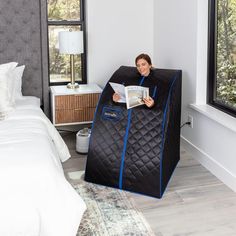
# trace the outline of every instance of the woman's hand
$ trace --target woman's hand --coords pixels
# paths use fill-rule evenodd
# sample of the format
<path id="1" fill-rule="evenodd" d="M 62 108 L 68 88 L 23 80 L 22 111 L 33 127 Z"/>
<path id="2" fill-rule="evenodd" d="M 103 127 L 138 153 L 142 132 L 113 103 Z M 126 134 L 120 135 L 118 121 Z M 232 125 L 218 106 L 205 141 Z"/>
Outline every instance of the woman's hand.
<path id="1" fill-rule="evenodd" d="M 153 106 L 154 106 L 154 100 L 149 96 L 148 98 L 144 98 L 143 100 L 146 106 L 150 108 Z"/>
<path id="2" fill-rule="evenodd" d="M 114 102 L 118 102 L 119 101 L 121 97 L 118 93 L 114 93 L 113 96 L 113 100 Z"/>

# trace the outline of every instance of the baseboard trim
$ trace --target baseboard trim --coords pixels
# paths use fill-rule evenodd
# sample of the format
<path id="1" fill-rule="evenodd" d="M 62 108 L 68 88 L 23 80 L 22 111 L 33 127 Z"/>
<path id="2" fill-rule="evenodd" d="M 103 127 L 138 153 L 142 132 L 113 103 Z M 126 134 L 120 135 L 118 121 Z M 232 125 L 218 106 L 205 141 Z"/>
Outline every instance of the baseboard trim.
<path id="1" fill-rule="evenodd" d="M 233 174 L 218 162 L 212 157 L 196 146 L 188 140 L 185 137 L 181 136 L 181 144 L 185 150 L 191 154 L 194 159 L 195 159 L 202 165 L 207 169 L 220 180 L 235 192 L 236 192 L 236 176 Z"/>

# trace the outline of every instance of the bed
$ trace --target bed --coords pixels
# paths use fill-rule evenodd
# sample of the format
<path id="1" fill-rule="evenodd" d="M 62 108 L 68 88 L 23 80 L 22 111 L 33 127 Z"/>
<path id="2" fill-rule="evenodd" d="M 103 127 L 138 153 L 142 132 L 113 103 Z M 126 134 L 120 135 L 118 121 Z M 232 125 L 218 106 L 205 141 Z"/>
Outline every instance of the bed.
<path id="1" fill-rule="evenodd" d="M 11 236 L 75 236 L 77 232 L 80 222 L 86 207 L 84 202 L 73 188 L 67 181 L 64 175 L 61 163 L 69 159 L 70 154 L 66 145 L 58 132 L 41 110 L 39 98 L 34 97 L 21 96 L 14 100 L 14 108 L 7 112 L 7 117 L 0 119 L 0 210 L 0 235 Z M 0 65 L 0 90 L 4 87 L 3 82 Z M 3 89 L 0 93 L 0 99 L 3 99 Z M 0 108 L 3 109 L 2 103 Z"/>

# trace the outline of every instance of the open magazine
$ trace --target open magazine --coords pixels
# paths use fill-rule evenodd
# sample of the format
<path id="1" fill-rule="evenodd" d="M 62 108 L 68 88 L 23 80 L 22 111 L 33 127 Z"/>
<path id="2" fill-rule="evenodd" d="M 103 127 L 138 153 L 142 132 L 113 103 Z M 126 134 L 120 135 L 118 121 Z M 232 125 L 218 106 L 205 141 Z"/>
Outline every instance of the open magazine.
<path id="1" fill-rule="evenodd" d="M 115 92 L 119 94 L 122 97 L 117 101 L 121 103 L 126 103 L 127 109 L 135 107 L 144 104 L 143 99 L 149 97 L 149 88 L 135 85 L 125 86 L 121 84 L 110 82 L 109 83 Z"/>

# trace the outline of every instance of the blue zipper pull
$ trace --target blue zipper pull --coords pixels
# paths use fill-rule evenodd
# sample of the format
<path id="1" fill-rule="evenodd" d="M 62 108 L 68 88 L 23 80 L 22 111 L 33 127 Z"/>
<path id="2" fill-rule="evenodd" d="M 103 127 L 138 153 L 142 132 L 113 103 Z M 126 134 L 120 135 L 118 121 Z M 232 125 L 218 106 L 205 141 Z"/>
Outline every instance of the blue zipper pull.
<path id="1" fill-rule="evenodd" d="M 145 78 L 145 77 L 146 76 L 143 76 L 139 84 L 140 87 L 143 83 Z"/>

